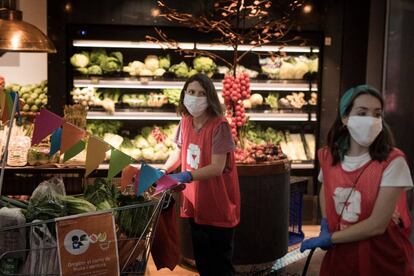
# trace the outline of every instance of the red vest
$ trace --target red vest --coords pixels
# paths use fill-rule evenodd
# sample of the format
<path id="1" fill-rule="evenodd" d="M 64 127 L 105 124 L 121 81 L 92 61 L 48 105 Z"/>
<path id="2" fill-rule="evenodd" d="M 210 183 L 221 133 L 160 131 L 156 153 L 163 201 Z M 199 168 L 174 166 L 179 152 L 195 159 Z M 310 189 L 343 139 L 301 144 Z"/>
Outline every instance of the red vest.
<path id="1" fill-rule="evenodd" d="M 196 223 L 221 227 L 234 227 L 239 223 L 240 217 L 240 197 L 238 177 L 235 163 L 234 152 L 229 152 L 227 159 L 226 166 L 222 175 L 206 180 L 198 181 L 194 181 L 186 185 L 186 189 L 182 193 L 180 211 L 181 217 L 188 218 L 194 218 Z M 222 123 L 227 121 L 224 117 L 220 117 L 208 120 L 205 124 L 198 132 L 193 129 L 192 122 L 192 117 L 186 116 L 181 119 L 182 138 L 181 157 L 182 170 L 192 171 L 206 166 L 211 164 L 212 152 L 212 142 L 214 130 Z"/>
<path id="2" fill-rule="evenodd" d="M 391 276 L 414 275 L 412 263 L 412 246 L 409 239 L 411 230 L 411 221 L 406 199 L 406 193 L 403 191 L 393 214 L 399 214 L 400 220 L 399 226 L 392 218 L 384 233 L 362 241 L 339 244 L 328 250 L 323 260 L 320 271 L 320 275 L 351 276 L 372 276 L 382 275 Z M 340 163 L 332 167 L 332 156 L 329 149 L 325 147 L 317 152 L 323 173 L 323 181 L 326 205 L 326 211 L 330 232 L 338 231 L 360 221 L 367 219 L 372 212 L 379 190 L 383 172 L 393 159 L 405 155 L 399 150 L 394 148 L 385 162 L 372 161 L 355 171 L 347 172 L 343 170 Z M 355 180 L 362 171 L 353 193 L 345 208 L 349 211 L 343 213 L 340 223 L 338 212 L 342 211 L 342 206 L 335 208 L 335 201 L 344 202 L 343 198 L 348 195 Z"/>

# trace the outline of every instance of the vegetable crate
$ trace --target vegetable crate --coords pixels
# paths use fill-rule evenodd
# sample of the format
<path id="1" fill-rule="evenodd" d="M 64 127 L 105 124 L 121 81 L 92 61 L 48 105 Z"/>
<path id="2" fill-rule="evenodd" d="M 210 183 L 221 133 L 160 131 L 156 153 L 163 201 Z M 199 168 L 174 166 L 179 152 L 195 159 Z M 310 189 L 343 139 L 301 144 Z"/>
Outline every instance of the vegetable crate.
<path id="1" fill-rule="evenodd" d="M 60 269 L 58 253 L 56 224 L 70 216 L 62 218 L 44 221 L 34 221 L 30 223 L 15 226 L 5 227 L 0 229 L 0 275 L 60 275 Z M 147 202 L 115 208 L 110 210 L 86 213 L 74 218 L 77 220 L 85 216 L 92 215 L 97 215 L 111 212 L 114 219 L 118 258 L 120 275 L 144 275 L 156 227 L 161 211 L 164 206 L 168 206 L 170 197 L 164 193 Z M 80 241 L 85 243 L 94 243 L 104 237 L 89 235 L 84 235 L 84 237 L 80 236 Z M 88 259 L 93 256 L 85 254 L 84 258 Z M 64 243 L 66 247 L 66 238 Z"/>

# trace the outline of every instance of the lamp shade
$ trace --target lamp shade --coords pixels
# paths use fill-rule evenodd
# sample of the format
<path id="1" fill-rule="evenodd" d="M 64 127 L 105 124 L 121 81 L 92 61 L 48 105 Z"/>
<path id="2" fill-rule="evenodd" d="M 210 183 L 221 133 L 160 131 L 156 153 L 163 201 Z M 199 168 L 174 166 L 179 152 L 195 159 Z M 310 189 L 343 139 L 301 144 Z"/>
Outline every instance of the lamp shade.
<path id="1" fill-rule="evenodd" d="M 2 8 L 0 11 L 0 51 L 5 52 L 38 52 L 55 53 L 56 50 L 53 44 L 46 35 L 41 32 L 38 28 L 21 20 L 22 18 L 22 11 L 6 9 Z"/>

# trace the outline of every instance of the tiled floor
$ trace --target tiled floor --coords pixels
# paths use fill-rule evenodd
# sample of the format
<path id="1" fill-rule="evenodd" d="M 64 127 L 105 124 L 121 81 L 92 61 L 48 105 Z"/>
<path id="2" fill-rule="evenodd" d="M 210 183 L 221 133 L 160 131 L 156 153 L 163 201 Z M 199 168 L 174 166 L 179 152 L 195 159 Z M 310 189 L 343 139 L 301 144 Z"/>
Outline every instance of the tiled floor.
<path id="1" fill-rule="evenodd" d="M 158 276 L 195 276 L 199 274 L 197 272 L 189 269 L 178 266 L 172 272 L 168 269 L 162 269 L 157 271 L 152 259 L 150 259 L 147 267 L 147 271 L 145 275 Z M 295 275 L 295 273 L 300 273 L 297 275 L 300 275 L 302 271 L 305 260 L 304 258 L 296 263 L 289 265 L 284 271 L 283 275 L 288 272 L 287 276 L 288 275 Z M 321 259 L 320 254 L 315 254 L 315 257 L 312 258 L 312 261 L 307 275 L 309 276 L 318 275 L 318 270 L 320 263 Z M 307 238 L 319 235 L 319 226 L 315 225 L 306 225 L 302 228 Z"/>

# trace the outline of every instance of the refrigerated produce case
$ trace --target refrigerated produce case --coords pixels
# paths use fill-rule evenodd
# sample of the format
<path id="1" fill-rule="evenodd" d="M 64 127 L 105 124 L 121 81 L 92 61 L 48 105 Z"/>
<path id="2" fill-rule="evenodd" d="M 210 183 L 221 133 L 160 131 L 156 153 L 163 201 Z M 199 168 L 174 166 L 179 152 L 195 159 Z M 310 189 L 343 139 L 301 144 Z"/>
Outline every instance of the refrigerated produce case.
<path id="1" fill-rule="evenodd" d="M 154 32 L 151 27 L 136 28 L 135 36 L 130 36 L 133 32 L 127 28 L 112 26 L 105 32 L 103 26 L 71 26 L 67 55 L 68 79 L 67 103 L 81 102 L 89 107 L 87 117 L 88 123 L 101 122 L 118 122 L 122 125 L 116 133 L 135 146 L 142 133 L 142 127 L 159 127 L 163 133 L 163 127 L 177 124 L 180 118 L 175 112 L 176 96 L 171 93 L 179 93 L 186 79 L 184 75 L 165 67 L 163 74 L 159 74 L 161 66 L 145 60 L 169 57 L 170 67 L 185 62 L 189 72 L 194 66 L 194 59 L 206 50 L 227 60 L 231 60 L 232 47 L 213 42 L 215 37 L 181 28 L 168 28 L 178 43 L 150 43 L 145 41 L 145 35 Z M 244 67 L 244 71 L 250 76 L 250 91 L 260 100 L 245 104 L 246 114 L 254 125 L 250 129 L 255 132 L 263 133 L 269 128 L 275 135 L 283 151 L 292 161 L 292 174 L 312 176 L 315 170 L 315 154 L 319 129 L 320 69 L 320 34 L 303 34 L 309 46 L 285 45 L 269 45 L 258 47 L 252 47 L 248 45 L 241 45 L 237 48 L 243 53 L 248 52 L 240 65 Z M 118 70 L 111 72 L 102 71 L 100 75 L 90 72 L 91 63 L 82 70 L 70 64 L 75 54 L 92 55 L 103 51 L 109 57 L 121 52 L 123 58 Z M 216 70 L 210 73 L 219 96 L 223 87 L 224 64 L 220 59 L 215 59 Z M 90 97 L 84 100 L 74 96 L 76 93 L 94 95 L 101 102 L 108 98 L 114 104 L 109 108 L 101 104 L 95 104 Z M 135 158 L 158 163 L 165 161 L 166 157 L 161 155 L 157 158 L 148 159 L 135 152 Z M 158 150 L 172 149 L 169 136 L 167 147 L 158 146 Z M 305 63 L 310 66 L 304 69 Z"/>

